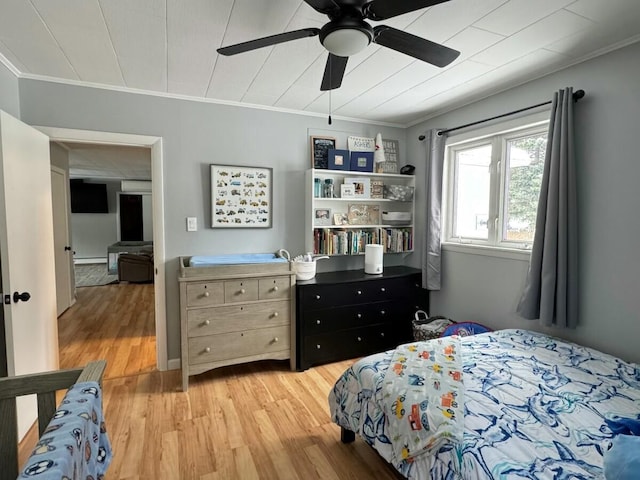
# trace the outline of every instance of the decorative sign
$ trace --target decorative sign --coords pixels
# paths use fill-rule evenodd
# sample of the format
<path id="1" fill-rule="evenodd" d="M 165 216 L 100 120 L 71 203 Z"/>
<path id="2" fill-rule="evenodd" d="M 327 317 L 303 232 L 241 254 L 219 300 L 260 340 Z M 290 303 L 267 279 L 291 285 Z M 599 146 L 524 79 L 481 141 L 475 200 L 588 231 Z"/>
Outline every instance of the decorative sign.
<path id="1" fill-rule="evenodd" d="M 354 152 L 352 151 L 364 152 L 371 152 L 375 151 L 375 139 L 373 138 L 353 136 L 348 136 L 348 150 Z"/>
<path id="2" fill-rule="evenodd" d="M 311 162 L 312 168 L 319 169 L 329 169 L 329 149 L 335 149 L 336 145 L 336 139 L 332 137 L 316 136 L 311 136 Z"/>

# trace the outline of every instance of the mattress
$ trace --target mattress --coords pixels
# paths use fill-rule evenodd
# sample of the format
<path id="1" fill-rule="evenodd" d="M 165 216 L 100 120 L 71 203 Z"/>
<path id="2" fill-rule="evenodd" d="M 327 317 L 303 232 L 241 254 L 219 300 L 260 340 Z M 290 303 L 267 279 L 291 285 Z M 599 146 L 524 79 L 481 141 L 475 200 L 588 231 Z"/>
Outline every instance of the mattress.
<path id="1" fill-rule="evenodd" d="M 531 331 L 510 329 L 460 338 L 462 370 L 464 422 L 462 438 L 442 444 L 435 453 L 418 454 L 406 461 L 394 453 L 383 396 L 384 375 L 390 367 L 393 351 L 373 355 L 358 361 L 339 378 L 329 396 L 332 419 L 340 426 L 357 433 L 405 477 L 419 479 L 564 479 L 587 480 L 603 478 L 603 456 L 615 436 L 611 426 L 621 419 L 639 420 L 640 416 L 640 367 L 595 350 Z M 431 341 L 416 343 L 418 351 L 427 350 Z"/>

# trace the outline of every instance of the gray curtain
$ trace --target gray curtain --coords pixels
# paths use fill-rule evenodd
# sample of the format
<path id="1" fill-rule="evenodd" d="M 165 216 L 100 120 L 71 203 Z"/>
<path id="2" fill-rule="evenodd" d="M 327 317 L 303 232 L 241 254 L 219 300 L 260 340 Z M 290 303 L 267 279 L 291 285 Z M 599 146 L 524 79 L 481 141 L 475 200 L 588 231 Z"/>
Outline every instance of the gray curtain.
<path id="1" fill-rule="evenodd" d="M 537 213 L 536 227 L 529 270 L 525 288 L 517 308 L 517 313 L 528 319 L 538 319 L 542 325 L 575 328 L 578 322 L 577 209 L 574 146 L 573 108 L 574 104 L 572 88 L 566 88 L 555 93 L 552 106 L 543 176 Z"/>
<path id="2" fill-rule="evenodd" d="M 439 129 L 433 129 L 425 134 L 426 157 L 425 190 L 427 195 L 426 204 L 426 225 L 422 248 L 422 287 L 431 290 L 440 290 L 441 286 L 441 214 L 444 159 L 446 136 L 438 134 Z"/>

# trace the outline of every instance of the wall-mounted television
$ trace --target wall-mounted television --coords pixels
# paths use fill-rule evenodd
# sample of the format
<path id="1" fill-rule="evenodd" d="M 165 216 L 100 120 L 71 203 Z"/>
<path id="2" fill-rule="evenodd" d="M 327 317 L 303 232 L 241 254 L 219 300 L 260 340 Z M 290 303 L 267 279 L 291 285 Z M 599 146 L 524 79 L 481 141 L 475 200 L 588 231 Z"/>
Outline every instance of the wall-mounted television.
<path id="1" fill-rule="evenodd" d="M 109 213 L 108 206 L 107 185 L 104 183 L 96 183 L 86 182 L 81 179 L 72 179 L 70 182 L 71 213 Z"/>

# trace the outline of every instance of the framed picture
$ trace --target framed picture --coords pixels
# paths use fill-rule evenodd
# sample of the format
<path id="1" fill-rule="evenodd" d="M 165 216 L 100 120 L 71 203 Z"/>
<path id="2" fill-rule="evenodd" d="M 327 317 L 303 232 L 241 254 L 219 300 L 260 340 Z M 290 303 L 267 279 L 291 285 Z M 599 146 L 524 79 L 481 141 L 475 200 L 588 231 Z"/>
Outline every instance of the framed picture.
<path id="1" fill-rule="evenodd" d="M 350 166 L 350 158 L 348 150 L 334 149 L 329 149 L 328 154 L 328 168 L 332 170 L 349 170 Z"/>
<path id="2" fill-rule="evenodd" d="M 371 187 L 370 183 L 371 179 L 367 178 L 351 177 L 346 177 L 344 180 L 344 184 L 349 184 L 353 185 L 354 191 L 353 195 L 355 199 L 356 198 L 366 199 L 370 198 Z"/>
<path id="3" fill-rule="evenodd" d="M 328 169 L 328 161 L 329 157 L 328 153 L 330 149 L 335 149 L 336 145 L 336 140 L 334 137 L 318 136 L 310 136 L 311 144 L 311 167 L 317 169 Z"/>
<path id="4" fill-rule="evenodd" d="M 364 152 L 352 151 L 350 155 L 350 170 L 352 171 L 373 172 L 373 166 L 374 152 Z"/>
<path id="5" fill-rule="evenodd" d="M 314 208 L 314 226 L 326 226 L 332 224 L 331 219 L 332 221 L 331 214 L 331 209 L 327 208 Z"/>
<path id="6" fill-rule="evenodd" d="M 380 224 L 380 205 L 360 204 L 350 204 L 348 207 L 348 223 L 351 225 L 375 225 Z"/>
<path id="7" fill-rule="evenodd" d="M 273 175 L 272 168 L 253 167 L 230 165 L 215 165 L 210 165 L 212 214 L 211 224 L 212 228 L 272 228 L 272 181 Z"/>
<path id="8" fill-rule="evenodd" d="M 349 223 L 348 218 L 348 214 L 346 213 L 337 213 L 333 214 L 334 225 L 348 225 Z"/>
<path id="9" fill-rule="evenodd" d="M 355 188 L 354 184 L 350 183 L 344 183 L 340 185 L 340 194 L 341 198 L 354 198 L 355 196 Z"/>

